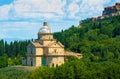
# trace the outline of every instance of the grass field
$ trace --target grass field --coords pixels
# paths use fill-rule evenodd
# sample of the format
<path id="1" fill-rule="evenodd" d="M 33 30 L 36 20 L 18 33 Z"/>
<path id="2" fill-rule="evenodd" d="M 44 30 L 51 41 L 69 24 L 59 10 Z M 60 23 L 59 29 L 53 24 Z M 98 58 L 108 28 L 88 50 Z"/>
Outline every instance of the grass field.
<path id="1" fill-rule="evenodd" d="M 28 76 L 30 72 L 31 71 L 35 69 L 36 69 L 36 67 L 22 66 L 10 66 L 12 67 L 1 68 L 0 71 L 0 79 L 27 79 Z"/>

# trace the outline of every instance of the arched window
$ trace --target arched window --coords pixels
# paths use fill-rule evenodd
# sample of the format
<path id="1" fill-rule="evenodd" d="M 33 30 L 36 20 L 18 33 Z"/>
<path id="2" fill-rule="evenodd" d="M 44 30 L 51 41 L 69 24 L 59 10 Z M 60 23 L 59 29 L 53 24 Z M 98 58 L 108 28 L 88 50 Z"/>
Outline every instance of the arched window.
<path id="1" fill-rule="evenodd" d="M 49 38 L 50 40 L 50 35 Z"/>

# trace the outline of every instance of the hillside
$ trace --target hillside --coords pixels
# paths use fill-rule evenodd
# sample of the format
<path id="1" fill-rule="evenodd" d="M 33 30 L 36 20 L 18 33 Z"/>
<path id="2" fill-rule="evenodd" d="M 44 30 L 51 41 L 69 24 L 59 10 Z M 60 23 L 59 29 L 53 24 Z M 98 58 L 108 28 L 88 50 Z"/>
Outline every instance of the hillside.
<path id="1" fill-rule="evenodd" d="M 120 16 L 116 16 L 105 20 L 99 21 L 101 22 L 93 21 L 88 21 L 90 22 L 83 21 L 82 26 L 82 28 L 77 27 L 73 26 L 66 30 L 59 32 L 54 33 L 54 36 L 56 39 L 64 44 L 66 48 L 66 50 L 74 51 L 75 52 L 82 53 L 84 56 L 84 58 L 88 58 L 92 61 L 104 61 L 116 59 L 120 58 Z"/>

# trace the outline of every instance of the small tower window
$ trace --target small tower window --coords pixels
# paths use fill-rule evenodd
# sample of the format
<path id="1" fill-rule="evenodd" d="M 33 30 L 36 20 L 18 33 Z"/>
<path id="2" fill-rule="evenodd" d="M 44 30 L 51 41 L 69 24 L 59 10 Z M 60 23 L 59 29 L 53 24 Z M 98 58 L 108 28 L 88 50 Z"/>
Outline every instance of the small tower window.
<path id="1" fill-rule="evenodd" d="M 57 51 L 55 48 L 54 50 L 55 54 Z"/>
<path id="2" fill-rule="evenodd" d="M 49 38 L 50 40 L 50 35 Z"/>

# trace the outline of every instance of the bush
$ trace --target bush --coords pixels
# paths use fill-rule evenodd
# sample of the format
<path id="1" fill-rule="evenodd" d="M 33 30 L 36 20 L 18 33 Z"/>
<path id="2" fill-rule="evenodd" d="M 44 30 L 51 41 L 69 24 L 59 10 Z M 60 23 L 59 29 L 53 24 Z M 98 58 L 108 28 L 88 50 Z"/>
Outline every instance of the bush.
<path id="1" fill-rule="evenodd" d="M 5 67 L 9 66 L 8 65 L 7 57 L 3 56 L 1 56 L 0 59 L 0 68 Z"/>

